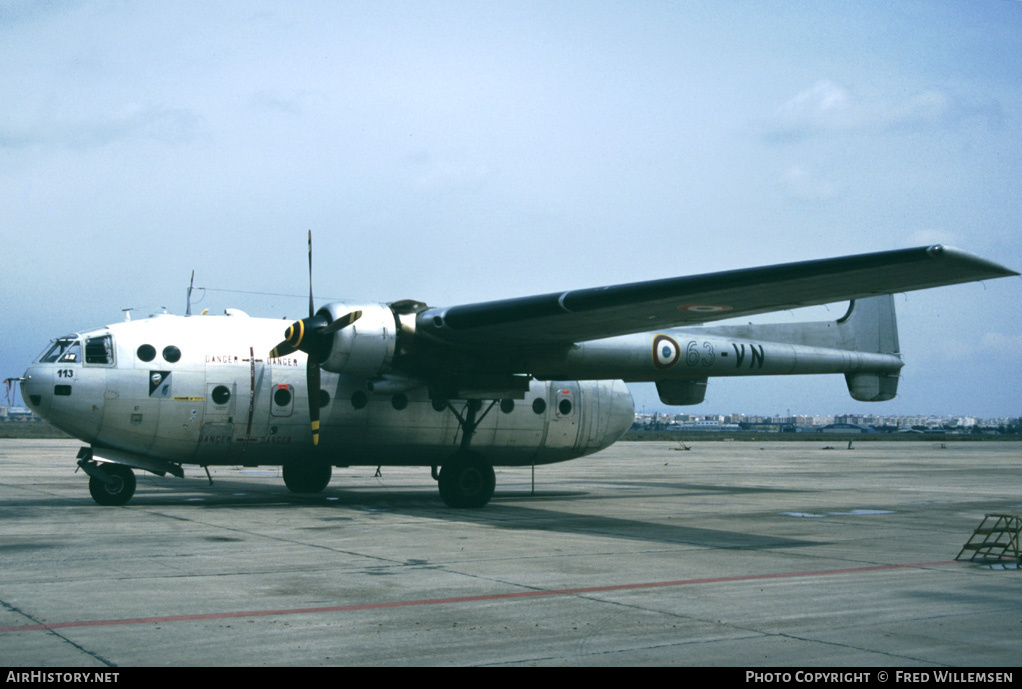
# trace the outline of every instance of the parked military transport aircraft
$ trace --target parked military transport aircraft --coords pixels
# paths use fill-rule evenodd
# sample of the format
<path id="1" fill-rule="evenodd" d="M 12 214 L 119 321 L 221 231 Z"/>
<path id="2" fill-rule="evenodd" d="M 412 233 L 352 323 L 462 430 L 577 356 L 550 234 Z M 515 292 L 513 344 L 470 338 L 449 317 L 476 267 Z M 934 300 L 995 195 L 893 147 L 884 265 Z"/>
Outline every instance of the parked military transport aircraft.
<path id="1" fill-rule="evenodd" d="M 90 493 L 100 505 L 126 504 L 136 487 L 133 469 L 183 477 L 182 465 L 281 465 L 286 486 L 299 494 L 322 491 L 330 481 L 331 467 L 393 465 L 432 467 L 443 501 L 451 507 L 479 507 L 490 501 L 495 483 L 493 467 L 552 463 L 591 454 L 614 443 L 632 424 L 635 409 L 625 381 L 653 381 L 665 405 L 701 403 L 710 376 L 844 373 L 851 397 L 867 402 L 893 399 L 901 365 L 892 293 L 1013 275 L 1015 271 L 951 248 L 932 246 L 588 289 L 448 307 L 432 307 L 418 301 L 366 304 L 335 302 L 313 309 L 309 234 L 310 293 L 309 316 L 290 325 L 279 345 L 281 322 L 229 309 L 224 316 L 155 316 L 57 338 L 21 377 L 23 399 L 34 412 L 88 444 L 78 452 L 78 464 L 90 477 Z M 835 322 L 705 327 L 704 323 L 735 317 L 852 299 L 848 312 Z"/>

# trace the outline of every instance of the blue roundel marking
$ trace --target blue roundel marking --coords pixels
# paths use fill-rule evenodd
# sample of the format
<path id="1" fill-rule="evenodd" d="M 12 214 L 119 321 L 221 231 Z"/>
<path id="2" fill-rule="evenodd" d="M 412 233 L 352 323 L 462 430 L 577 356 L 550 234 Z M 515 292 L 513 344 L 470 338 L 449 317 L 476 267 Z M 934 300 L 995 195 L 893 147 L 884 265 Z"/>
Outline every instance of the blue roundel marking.
<path id="1" fill-rule="evenodd" d="M 663 369 L 669 368 L 677 362 L 680 356 L 680 349 L 676 341 L 670 337 L 665 335 L 656 335 L 653 341 L 652 353 L 653 363 L 656 368 Z"/>

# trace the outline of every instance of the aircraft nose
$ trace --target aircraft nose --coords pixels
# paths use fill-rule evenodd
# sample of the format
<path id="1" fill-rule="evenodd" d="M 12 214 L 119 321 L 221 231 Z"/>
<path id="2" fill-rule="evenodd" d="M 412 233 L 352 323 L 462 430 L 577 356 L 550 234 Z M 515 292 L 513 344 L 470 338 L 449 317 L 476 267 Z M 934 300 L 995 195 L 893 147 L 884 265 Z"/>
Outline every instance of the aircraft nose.
<path id="1" fill-rule="evenodd" d="M 44 394 L 48 387 L 52 390 L 52 375 L 36 366 L 29 366 L 21 378 L 21 396 L 26 406 L 38 416 L 45 418 L 52 395 Z"/>
<path id="2" fill-rule="evenodd" d="M 79 367 L 56 363 L 37 363 L 26 369 L 21 386 L 21 396 L 26 405 L 37 415 L 58 428 L 82 440 L 92 442 L 96 437 L 100 428 L 104 409 L 105 371 L 92 371 L 87 374 Z"/>

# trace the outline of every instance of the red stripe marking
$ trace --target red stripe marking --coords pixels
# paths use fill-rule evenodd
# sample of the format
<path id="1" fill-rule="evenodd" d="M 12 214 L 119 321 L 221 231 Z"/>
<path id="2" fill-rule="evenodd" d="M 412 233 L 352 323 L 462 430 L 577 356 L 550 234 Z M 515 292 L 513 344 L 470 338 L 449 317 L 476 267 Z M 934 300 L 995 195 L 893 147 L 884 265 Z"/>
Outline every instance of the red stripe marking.
<path id="1" fill-rule="evenodd" d="M 227 612 L 200 614 L 66 622 L 0 627 L 0 633 L 32 631 L 79 627 L 112 626 L 255 617 L 326 613 L 420 606 L 572 595 L 617 591 L 672 587 L 705 584 L 846 574 L 952 565 L 957 562 L 947 561 L 862 567 L 842 569 L 738 576 L 612 585 L 578 588 L 507 593 L 352 605 L 253 611 Z"/>

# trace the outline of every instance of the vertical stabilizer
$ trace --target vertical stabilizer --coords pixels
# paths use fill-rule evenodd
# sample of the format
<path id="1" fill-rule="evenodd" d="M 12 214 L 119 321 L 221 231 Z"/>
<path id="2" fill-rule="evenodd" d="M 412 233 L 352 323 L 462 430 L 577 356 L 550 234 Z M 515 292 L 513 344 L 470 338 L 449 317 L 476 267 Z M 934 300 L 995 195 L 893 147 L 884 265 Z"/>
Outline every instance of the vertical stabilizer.
<path id="1" fill-rule="evenodd" d="M 850 303 L 848 311 L 838 322 L 839 328 L 849 340 L 844 348 L 856 351 L 896 354 L 900 354 L 893 294 L 857 300 Z"/>
<path id="2" fill-rule="evenodd" d="M 857 351 L 900 355 L 893 294 L 852 301 L 848 312 L 838 322 L 839 326 L 851 340 L 851 346 L 847 348 Z M 850 395 L 858 401 L 888 401 L 896 396 L 899 377 L 893 374 L 860 372 L 844 374 Z"/>

